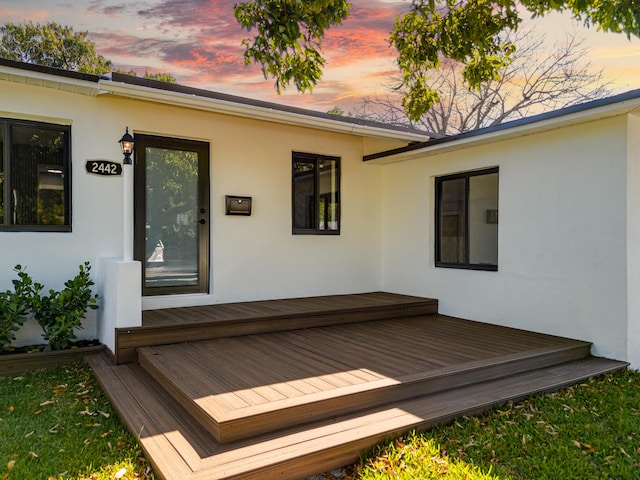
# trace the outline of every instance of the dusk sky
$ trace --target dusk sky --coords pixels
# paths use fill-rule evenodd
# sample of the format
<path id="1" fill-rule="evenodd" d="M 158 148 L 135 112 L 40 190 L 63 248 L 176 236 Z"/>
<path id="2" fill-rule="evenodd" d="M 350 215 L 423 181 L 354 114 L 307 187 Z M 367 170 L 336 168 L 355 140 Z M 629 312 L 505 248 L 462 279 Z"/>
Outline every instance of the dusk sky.
<path id="1" fill-rule="evenodd" d="M 387 37 L 397 14 L 407 11 L 410 1 L 374 0 L 352 0 L 351 16 L 343 25 L 329 30 L 323 48 L 327 62 L 324 75 L 312 95 L 297 93 L 293 87 L 280 96 L 275 93 L 272 80 L 265 80 L 258 65 L 244 65 L 242 41 L 246 35 L 233 16 L 233 5 L 238 0 L 135 0 L 124 3 L 120 0 L 0 0 L 0 17 L 3 23 L 32 21 L 40 24 L 52 21 L 73 27 L 75 31 L 87 31 L 98 52 L 112 61 L 117 69 L 172 73 L 181 84 L 325 111 L 337 105 L 348 111 L 364 96 L 384 93 L 397 69 L 394 62 L 396 52 L 388 46 Z M 527 27 L 542 35 L 551 44 L 571 32 L 584 37 L 590 50 L 589 59 L 596 69 L 604 69 L 606 79 L 612 82 L 615 93 L 640 87 L 640 40 L 633 38 L 630 42 L 624 35 L 603 33 L 577 25 L 567 17 L 556 14 L 539 20 L 526 22 Z"/>

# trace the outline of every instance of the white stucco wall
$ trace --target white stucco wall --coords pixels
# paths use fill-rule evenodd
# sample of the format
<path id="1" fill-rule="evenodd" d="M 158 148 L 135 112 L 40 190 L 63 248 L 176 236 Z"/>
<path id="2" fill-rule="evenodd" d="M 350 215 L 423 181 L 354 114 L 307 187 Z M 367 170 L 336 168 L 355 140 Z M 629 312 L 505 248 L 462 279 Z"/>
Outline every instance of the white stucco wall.
<path id="1" fill-rule="evenodd" d="M 439 298 L 442 313 L 488 322 L 592 341 L 594 354 L 622 359 L 627 358 L 626 183 L 627 130 L 625 117 L 621 116 L 524 137 L 384 166 L 383 249 L 383 288 L 389 291 Z M 438 268 L 434 267 L 434 176 L 494 166 L 499 166 L 499 271 L 491 272 Z"/>
<path id="2" fill-rule="evenodd" d="M 211 294 L 143 298 L 142 309 L 379 290 L 381 286 L 381 169 L 370 168 L 361 161 L 365 143 L 362 137 L 289 126 L 105 95 L 90 97 L 37 86 L 3 82 L 0 89 L 0 117 L 21 118 L 71 125 L 72 157 L 72 233 L 32 233 L 0 232 L 0 288 L 9 288 L 11 268 L 18 263 L 26 265 L 33 276 L 49 287 L 58 288 L 77 271 L 77 265 L 86 260 L 92 262 L 95 281 L 106 278 L 100 270 L 104 258 L 122 258 L 124 250 L 123 208 L 123 177 L 89 176 L 84 169 L 86 159 L 122 160 L 118 141 L 127 125 L 132 132 L 192 139 L 210 142 L 211 208 Z M 340 236 L 320 235 L 292 235 L 291 230 L 291 151 L 300 151 L 341 157 L 341 232 Z M 253 214 L 249 217 L 225 216 L 224 195 L 245 195 L 253 197 Z M 88 338 L 97 336 L 96 317 L 92 311 L 82 335 Z M 25 330 L 25 335 L 33 339 L 33 332 Z M 102 293 L 103 285 L 97 285 L 98 292 Z M 396 145 L 383 142 L 388 148 Z"/>
<path id="3" fill-rule="evenodd" d="M 134 132 L 196 139 L 211 142 L 211 294 L 144 297 L 143 309 L 177 306 L 369 291 L 381 289 L 380 257 L 381 253 L 380 214 L 382 201 L 378 193 L 381 180 L 381 170 L 368 168 L 362 161 L 363 140 L 358 137 L 287 126 L 160 105 L 130 106 L 128 101 L 115 99 L 109 102 L 109 109 L 129 111 L 127 122 Z M 291 231 L 291 151 L 300 151 L 341 157 L 341 235 L 293 235 Z M 224 215 L 224 195 L 252 196 L 253 202 L 252 215 L 248 217 Z"/>
<path id="4" fill-rule="evenodd" d="M 53 89 L 6 82 L 2 82 L 0 89 L 0 117 L 25 119 L 52 123 L 72 125 L 71 138 L 72 164 L 71 192 L 72 212 L 72 232 L 62 233 L 28 232 L 0 232 L 0 289 L 10 288 L 13 275 L 12 269 L 17 263 L 27 267 L 27 272 L 37 281 L 44 284 L 47 288 L 62 289 L 65 281 L 77 275 L 78 265 L 88 260 L 92 265 L 92 276 L 95 281 L 99 276 L 98 257 L 122 257 L 122 177 L 99 177 L 86 174 L 84 164 L 87 159 L 121 160 L 116 141 L 122 134 L 122 124 L 114 124 L 103 118 L 94 98 Z M 23 344 L 41 340 L 39 327 L 32 322 L 19 332 L 17 344 Z M 77 333 L 80 338 L 97 338 L 96 311 L 90 310 L 83 329 Z"/>
<path id="5" fill-rule="evenodd" d="M 628 174 L 627 179 L 627 296 L 628 320 L 628 337 L 627 341 L 628 357 L 634 367 L 640 369 L 640 113 L 629 114 L 627 132 L 628 140 L 627 163 Z"/>

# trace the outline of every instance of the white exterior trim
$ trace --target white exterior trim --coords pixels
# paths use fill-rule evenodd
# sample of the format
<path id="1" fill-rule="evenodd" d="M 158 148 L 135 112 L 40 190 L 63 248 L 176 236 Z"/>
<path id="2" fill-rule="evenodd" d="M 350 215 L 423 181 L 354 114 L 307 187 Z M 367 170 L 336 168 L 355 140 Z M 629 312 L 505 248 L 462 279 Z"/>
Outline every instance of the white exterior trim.
<path id="1" fill-rule="evenodd" d="M 4 66 L 0 66 L 0 81 L 6 81 L 30 85 L 40 86 L 73 93 L 95 97 L 99 92 L 98 83 L 89 81 L 32 71 L 28 71 Z"/>
<path id="2" fill-rule="evenodd" d="M 577 112 L 509 128 L 490 130 L 486 133 L 472 136 L 463 136 L 459 139 L 437 143 L 418 149 L 389 155 L 368 162 L 377 164 L 389 164 L 447 153 L 506 140 L 540 133 L 561 128 L 599 120 L 600 119 L 623 115 L 640 110 L 640 97 L 629 100 Z"/>
<path id="3" fill-rule="evenodd" d="M 385 139 L 404 142 L 424 141 L 429 138 L 427 134 L 373 126 L 315 117 L 310 115 L 266 108 L 262 106 L 245 104 L 227 100 L 211 98 L 185 93 L 156 89 L 145 86 L 133 85 L 102 78 L 95 82 L 46 73 L 0 65 L 0 80 L 46 87 L 91 96 L 110 94 L 126 98 L 144 100 L 170 105 L 280 123 L 297 126 L 304 126 L 334 132 L 365 136 L 371 138 Z"/>

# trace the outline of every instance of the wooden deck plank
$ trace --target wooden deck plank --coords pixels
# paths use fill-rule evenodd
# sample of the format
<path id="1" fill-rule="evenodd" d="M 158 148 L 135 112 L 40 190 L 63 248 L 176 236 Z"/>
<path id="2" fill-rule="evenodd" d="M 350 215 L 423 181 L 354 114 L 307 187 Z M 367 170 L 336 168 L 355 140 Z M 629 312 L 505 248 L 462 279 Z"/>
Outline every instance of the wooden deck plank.
<path id="1" fill-rule="evenodd" d="M 566 338 L 524 330 L 506 326 L 501 326 L 467 319 L 463 319 L 467 322 L 467 334 L 478 340 L 490 341 L 492 337 L 502 340 L 507 339 L 515 345 L 540 346 L 546 345 L 550 343 L 562 343 L 566 341 Z M 455 328 L 455 325 L 459 325 L 460 318 L 452 317 L 444 315 L 438 315 L 438 320 L 444 324 L 448 324 L 450 328 Z M 497 326 L 501 327 L 497 330 L 494 328 Z"/>
<path id="2" fill-rule="evenodd" d="M 401 336 L 401 331 L 408 323 L 419 322 L 424 324 L 425 329 L 432 318 L 425 319 L 420 317 L 416 318 L 398 320 L 393 323 L 393 331 L 388 331 L 386 324 L 378 322 L 372 322 L 365 327 L 359 324 L 353 325 L 346 325 L 339 330 L 333 330 L 333 338 L 329 337 L 325 343 L 329 346 L 333 343 L 338 341 L 338 337 L 342 337 L 346 343 L 345 350 L 348 355 L 360 355 L 367 360 L 368 365 L 377 360 L 377 364 L 369 366 L 373 370 L 383 371 L 388 375 L 400 375 L 406 373 L 406 369 L 427 368 L 447 364 L 444 359 L 451 356 L 457 360 L 471 359 L 475 357 L 465 354 L 463 349 L 456 353 L 456 349 L 445 350 L 428 336 L 425 330 L 418 332 L 411 338 Z M 316 333 L 310 330 L 297 332 L 299 335 L 308 338 Z M 438 339 L 442 339 L 444 335 L 438 334 Z M 395 373 L 390 370 L 397 369 Z M 350 342 L 354 347 L 349 347 Z M 429 325 L 429 331 L 433 330 Z"/>
<path id="3" fill-rule="evenodd" d="M 243 357 L 251 359 L 251 364 L 232 365 L 236 368 L 242 367 L 244 382 L 256 386 L 251 388 L 257 393 L 269 401 L 280 400 L 286 398 L 304 395 L 304 391 L 285 385 L 275 385 L 268 380 L 272 372 L 272 365 L 268 362 L 261 361 L 253 356 L 254 351 L 247 351 L 242 349 L 242 344 L 240 345 L 230 339 L 226 346 L 234 350 L 235 358 Z M 225 354 L 225 350 L 216 350 L 214 359 L 210 357 L 213 352 L 208 348 L 197 348 L 203 345 L 196 345 L 196 350 L 204 359 L 222 367 L 221 374 L 225 374 L 227 370 L 228 359 Z M 305 391 L 309 391 L 308 387 Z"/>
<path id="4" fill-rule="evenodd" d="M 506 335 L 501 335 L 500 330 L 492 329 L 481 332 L 475 331 L 472 325 L 461 325 L 459 318 L 454 325 L 447 322 L 441 322 L 442 318 L 439 314 L 432 319 L 434 323 L 430 328 L 438 330 L 441 334 L 436 337 L 425 338 L 425 348 L 431 352 L 434 358 L 446 365 L 466 359 L 471 360 L 501 354 L 505 354 L 531 348 L 536 348 L 537 344 L 519 342 Z M 421 326 L 411 323 L 407 328 L 407 334 L 416 337 L 424 336 Z M 542 345 L 547 345 L 543 341 Z"/>
<path id="5" fill-rule="evenodd" d="M 254 357 L 252 351 L 247 351 L 242 344 L 238 345 L 233 339 L 229 339 L 221 345 L 223 348 L 210 349 L 199 343 L 193 344 L 194 358 L 199 358 L 202 363 L 212 364 L 218 370 L 221 375 L 227 376 L 227 367 L 241 368 L 243 372 L 243 377 L 239 388 L 244 388 L 248 384 L 257 386 L 253 390 L 265 399 L 280 399 L 287 396 L 271 388 L 268 382 L 264 381 L 269 375 L 269 365 Z M 226 353 L 230 350 L 234 350 L 234 358 L 237 363 L 234 365 L 229 365 L 229 358 Z M 300 395 L 301 393 L 292 389 L 289 395 Z M 264 403 L 260 401 L 257 403 Z"/>
<path id="6" fill-rule="evenodd" d="M 309 347 L 314 349 L 313 353 L 321 352 L 323 356 L 333 355 L 337 351 L 341 362 L 348 365 L 358 366 L 362 369 L 366 367 L 367 371 L 374 372 L 378 376 L 401 376 L 408 370 L 414 368 L 434 368 L 433 364 L 422 359 L 409 359 L 396 350 L 384 346 L 371 344 L 375 336 L 369 336 L 365 343 L 358 342 L 356 338 L 348 336 L 349 341 L 341 342 L 336 339 L 327 338 L 320 335 L 314 336 L 315 331 L 298 331 L 286 336 L 285 343 L 297 345 L 313 344 Z"/>
<path id="7" fill-rule="evenodd" d="M 338 386 L 364 382 L 370 380 L 370 378 L 363 379 L 351 372 L 345 373 L 336 367 L 336 371 L 341 374 L 336 378 L 333 374 L 323 375 L 317 375 L 316 364 L 317 359 L 309 355 L 304 355 L 294 350 L 289 350 L 286 357 L 279 357 L 280 361 L 276 370 L 271 361 L 265 361 L 272 358 L 274 350 L 279 349 L 279 344 L 262 336 L 246 337 L 251 339 L 253 346 L 261 351 L 264 360 L 263 364 L 268 372 L 263 377 L 265 382 L 271 381 L 274 388 L 285 388 L 289 387 L 300 393 L 314 393 L 318 391 L 334 389 Z M 318 381 L 309 381 L 309 379 L 316 380 Z M 301 372 L 306 372 L 306 375 Z"/>
<path id="8" fill-rule="evenodd" d="M 328 375 L 327 380 L 330 389 L 345 385 L 345 383 L 332 380 L 334 374 L 342 372 L 349 372 L 349 377 L 345 378 L 352 384 L 378 380 L 381 376 L 371 372 L 364 372 L 352 363 L 346 362 L 338 355 L 333 354 L 342 347 L 346 349 L 349 345 L 332 344 L 329 351 L 324 351 L 322 342 L 315 338 L 310 341 L 306 340 L 297 340 L 299 332 L 286 332 L 289 334 L 269 334 L 278 342 L 271 344 L 276 348 L 281 348 L 287 356 L 280 356 L 279 360 L 290 365 L 296 372 L 300 372 L 300 363 L 308 366 L 303 370 L 312 378 L 321 378 L 319 372 L 321 371 Z M 266 342 L 265 336 L 258 336 L 258 341 Z"/>
<path id="9" fill-rule="evenodd" d="M 267 335 L 253 336 L 242 338 L 236 338 L 236 345 L 244 345 L 254 347 L 247 352 L 256 355 L 259 350 L 258 362 L 268 362 L 273 368 L 273 359 L 274 351 L 283 348 L 283 344 L 276 335 L 272 334 Z M 295 349 L 288 348 L 286 351 L 286 357 L 291 359 L 290 364 L 290 368 L 281 370 L 272 368 L 270 369 L 270 374 L 265 377 L 266 381 L 270 379 L 274 382 L 281 382 L 284 376 L 288 381 L 291 378 L 298 380 L 299 376 L 298 362 L 303 361 L 307 356 Z M 352 374 L 345 369 L 345 364 L 341 362 L 326 358 L 322 370 L 330 374 L 332 378 L 336 378 L 339 385 L 347 385 L 361 383 L 366 380 Z M 279 359 L 284 360 L 285 355 L 278 355 Z M 312 361 L 309 365 L 313 365 Z"/>
<path id="10" fill-rule="evenodd" d="M 272 300 L 193 307 L 152 310 L 143 312 L 143 323 L 148 326 L 161 325 L 171 325 L 177 323 L 183 323 L 187 317 L 189 322 L 235 320 L 242 318 L 272 317 L 276 315 L 307 314 L 313 312 L 335 311 L 383 306 L 409 305 L 425 301 L 424 298 L 378 292 L 353 295 L 337 295 L 322 297 L 315 297 Z"/>
<path id="11" fill-rule="evenodd" d="M 288 351 L 286 357 L 278 353 L 280 345 L 271 341 L 271 348 L 259 350 L 252 348 L 263 336 L 253 336 L 251 337 L 234 338 L 226 340 L 221 349 L 218 341 L 212 344 L 206 342 L 198 343 L 198 347 L 203 353 L 213 348 L 217 357 L 223 359 L 218 364 L 218 368 L 233 376 L 242 378 L 243 389 L 253 385 L 244 374 L 245 371 L 267 366 L 265 376 L 260 378 L 258 384 L 280 383 L 290 380 L 298 380 L 300 376 L 299 364 L 305 361 L 304 357 L 297 356 L 295 352 Z M 326 379 L 327 388 L 333 388 L 361 382 L 359 380 L 342 372 L 340 366 L 323 371 L 329 375 L 321 375 L 317 368 L 313 369 L 309 375 L 319 378 Z M 268 338 L 273 338 L 271 333 Z M 292 358 L 291 362 L 286 360 Z"/>
<path id="12" fill-rule="evenodd" d="M 244 392 L 246 383 L 237 376 L 228 375 L 223 369 L 209 359 L 210 364 L 204 363 L 197 349 L 200 345 L 193 343 L 188 349 L 182 348 L 182 345 L 173 345 L 165 347 L 150 347 L 150 354 L 140 355 L 141 365 L 146 368 L 151 364 L 155 366 L 155 372 L 159 373 L 177 388 L 188 398 L 194 399 L 203 398 L 216 399 L 216 404 L 227 405 L 232 409 L 247 406 L 258 403 L 267 403 L 263 397 Z M 218 354 L 217 350 L 213 349 L 209 352 L 213 358 Z M 217 362 L 226 362 L 224 358 L 220 357 Z M 174 373 L 176 368 L 180 373 Z"/>
<path id="13" fill-rule="evenodd" d="M 227 420 L 236 420 L 233 424 L 234 428 L 240 430 L 244 428 L 253 432 L 268 431 L 269 422 L 274 422 L 271 416 L 275 415 L 280 425 L 291 424 L 289 417 L 282 416 L 280 412 L 285 411 L 300 422 L 319 417 L 324 412 L 329 416 L 348 410 L 347 405 L 353 410 L 364 408 L 446 390 L 526 371 L 533 368 L 557 364 L 557 360 L 552 360 L 549 354 L 553 354 L 553 347 L 548 351 L 535 351 L 525 359 L 516 354 L 496 359 L 495 367 L 487 369 L 485 362 L 476 362 L 444 368 L 425 375 L 417 374 L 407 378 L 402 383 L 392 379 L 386 379 L 363 386 L 354 386 L 349 389 L 343 389 L 338 393 L 343 396 L 331 396 L 329 392 L 323 392 L 308 399 L 307 403 L 303 404 L 290 399 L 284 400 L 268 406 L 270 411 L 255 406 L 227 413 Z M 567 358 L 567 362 L 575 358 Z"/>
<path id="14" fill-rule="evenodd" d="M 162 391 L 152 392 L 140 377 L 131 378 L 130 366 L 113 367 L 95 357 L 90 359 L 89 363 L 103 389 L 111 401 L 119 416 L 128 427 L 130 431 L 140 439 L 140 443 L 146 451 L 154 453 L 149 456 L 149 460 L 157 471 L 161 472 L 165 480 L 183 480 L 192 476 L 194 466 L 198 466 L 201 457 L 209 457 L 215 453 L 215 449 L 202 449 L 194 455 L 192 452 L 198 444 L 211 445 L 208 432 L 201 431 L 208 440 L 203 441 L 188 433 L 202 428 L 197 425 L 189 424 L 190 416 L 184 414 L 179 422 L 175 416 L 180 414 L 180 409 L 163 407 L 158 401 L 165 396 Z M 178 443 L 166 437 L 165 432 L 182 430 L 186 443 Z M 189 458 L 193 461 L 191 466 L 186 462 Z"/>
<path id="15" fill-rule="evenodd" d="M 545 366 L 586 356 L 589 352 L 589 343 L 540 335 L 434 315 L 428 318 L 414 317 L 263 334 L 140 349 L 141 365 L 158 378 L 161 383 L 222 441 L 230 441 L 300 422 L 313 420 L 329 413 L 369 407 L 379 402 L 388 402 L 467 384 L 475 379 L 504 376 L 536 364 Z M 486 342 L 478 337 L 479 331 L 492 341 Z M 479 348 L 472 340 L 478 343 L 487 343 Z M 510 333 L 518 339 L 512 343 Z M 465 333 L 467 325 L 472 333 Z M 467 366 L 473 373 L 466 373 Z"/>
<path id="16" fill-rule="evenodd" d="M 339 323 L 358 322 L 388 318 L 435 314 L 438 310 L 437 300 L 380 292 L 362 294 L 276 300 L 230 304 L 225 304 L 143 311 L 143 327 L 116 328 L 116 345 L 115 358 L 118 363 L 134 362 L 137 358 L 134 350 L 138 347 L 269 332 L 305 328 Z"/>
<path id="17" fill-rule="evenodd" d="M 441 315 L 435 315 L 431 321 L 433 323 L 432 327 L 437 329 L 443 333 L 442 338 L 432 339 L 430 344 L 441 344 L 440 341 L 444 339 L 447 349 L 457 345 L 459 349 L 482 354 L 499 349 L 501 353 L 520 350 L 524 348 L 534 348 L 541 345 L 547 345 L 546 341 L 537 342 L 535 336 L 524 339 L 518 337 L 518 332 L 510 332 L 494 325 L 485 325 L 478 322 L 461 322 L 460 319 L 455 319 Z M 419 335 L 422 326 L 418 324 L 406 326 L 410 333 Z"/>

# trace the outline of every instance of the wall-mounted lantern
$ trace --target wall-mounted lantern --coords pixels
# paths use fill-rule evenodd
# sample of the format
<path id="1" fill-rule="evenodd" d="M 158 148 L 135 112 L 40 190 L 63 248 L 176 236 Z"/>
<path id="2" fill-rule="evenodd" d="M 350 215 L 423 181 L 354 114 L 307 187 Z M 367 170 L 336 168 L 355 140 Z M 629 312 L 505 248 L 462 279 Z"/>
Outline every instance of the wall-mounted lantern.
<path id="1" fill-rule="evenodd" d="M 119 141 L 124 157 L 123 164 L 128 165 L 132 164 L 131 154 L 132 156 L 135 140 L 133 136 L 129 134 L 128 127 L 126 127 L 126 132 Z"/>

